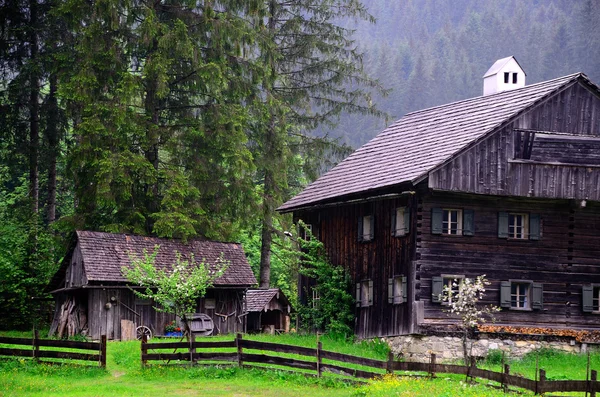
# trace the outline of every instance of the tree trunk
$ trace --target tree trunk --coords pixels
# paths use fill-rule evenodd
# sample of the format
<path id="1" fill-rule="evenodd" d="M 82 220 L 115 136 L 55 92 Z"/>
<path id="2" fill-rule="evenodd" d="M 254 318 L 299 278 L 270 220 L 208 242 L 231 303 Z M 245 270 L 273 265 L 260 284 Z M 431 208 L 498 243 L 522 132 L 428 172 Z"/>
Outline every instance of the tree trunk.
<path id="1" fill-rule="evenodd" d="M 29 106 L 30 124 L 29 147 L 29 193 L 32 214 L 37 215 L 39 208 L 39 174 L 38 167 L 39 145 L 39 79 L 37 69 L 38 43 L 37 30 L 38 26 L 37 15 L 37 0 L 30 0 L 29 4 L 30 8 L 30 24 L 29 28 L 30 54 L 30 91 Z"/>
<path id="2" fill-rule="evenodd" d="M 144 106 L 146 115 L 149 120 L 146 130 L 147 147 L 145 151 L 146 160 L 151 164 L 155 171 L 156 180 L 151 185 L 146 187 L 146 208 L 147 212 L 146 221 L 146 231 L 149 235 L 153 232 L 154 221 L 151 215 L 158 212 L 159 208 L 158 195 L 158 179 L 159 157 L 159 122 L 158 99 L 156 94 L 157 88 L 157 84 L 155 80 L 150 80 L 146 86 L 146 94 Z M 151 54 L 158 49 L 158 43 L 155 39 Z"/>
<path id="3" fill-rule="evenodd" d="M 52 224 L 56 218 L 56 194 L 57 172 L 58 140 L 58 105 L 56 96 L 57 86 L 57 79 L 54 73 L 50 75 L 50 88 L 48 98 L 48 119 L 46 129 L 46 135 L 49 147 L 48 150 L 49 154 L 48 165 L 48 185 L 47 208 L 47 220 L 48 224 Z"/>

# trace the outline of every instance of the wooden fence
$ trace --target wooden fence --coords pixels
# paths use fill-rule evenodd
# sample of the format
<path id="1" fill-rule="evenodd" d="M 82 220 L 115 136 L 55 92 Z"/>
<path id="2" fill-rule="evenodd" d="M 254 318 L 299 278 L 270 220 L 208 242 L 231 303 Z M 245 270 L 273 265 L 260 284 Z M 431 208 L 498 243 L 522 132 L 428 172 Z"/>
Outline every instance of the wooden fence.
<path id="1" fill-rule="evenodd" d="M 539 394 L 554 392 L 587 392 L 592 397 L 596 397 L 596 392 L 600 392 L 600 384 L 597 380 L 597 372 L 592 370 L 590 380 L 547 380 L 545 370 L 539 369 L 539 379 L 534 380 L 510 374 L 510 365 L 504 365 L 504 372 L 498 372 L 477 368 L 474 359 L 469 366 L 437 363 L 435 354 L 432 354 L 429 363 L 396 361 L 391 352 L 386 361 L 371 359 L 323 350 L 319 341 L 316 348 L 310 348 L 246 340 L 239 333 L 233 341 L 195 341 L 156 343 L 149 343 L 143 338 L 141 346 L 141 354 L 142 366 L 147 366 L 152 361 L 161 361 L 161 365 L 186 363 L 192 365 L 202 363 L 214 363 L 242 366 L 255 366 L 255 364 L 269 364 L 308 371 L 320 377 L 324 371 L 357 378 L 368 379 L 398 371 L 421 372 L 433 377 L 438 373 L 460 374 L 474 378 L 479 378 L 497 382 L 505 390 L 511 387 L 526 389 Z M 302 356 L 302 358 L 291 358 L 264 353 L 281 353 Z M 228 349 L 228 351 L 199 352 L 200 349 Z M 347 365 L 352 364 L 363 368 L 352 368 Z M 246 352 L 248 350 L 261 352 Z M 174 351 L 163 352 L 167 349 Z"/>
<path id="2" fill-rule="evenodd" d="M 22 338 L 0 337 L 0 344 L 5 345 L 28 346 L 30 348 L 14 348 L 0 347 L 0 356 L 28 357 L 40 362 L 45 358 L 91 362 L 98 362 L 99 367 L 106 368 L 106 335 L 101 335 L 101 342 L 85 342 L 58 340 L 40 339 L 38 331 L 34 331 L 34 338 Z M 93 351 L 98 353 L 88 353 L 40 349 L 40 347 L 64 348 Z"/>

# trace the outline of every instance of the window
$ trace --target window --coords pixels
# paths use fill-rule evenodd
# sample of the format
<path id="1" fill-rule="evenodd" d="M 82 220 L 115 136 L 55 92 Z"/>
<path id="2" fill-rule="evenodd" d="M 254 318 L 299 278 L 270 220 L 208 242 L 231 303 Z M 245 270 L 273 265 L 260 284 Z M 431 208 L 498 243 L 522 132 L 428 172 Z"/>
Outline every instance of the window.
<path id="1" fill-rule="evenodd" d="M 439 208 L 432 208 L 431 229 L 433 234 L 455 235 L 474 236 L 474 211 L 465 209 Z"/>
<path id="2" fill-rule="evenodd" d="M 512 74 L 512 82 L 513 84 L 517 84 L 517 74 L 518 73 L 514 72 Z"/>
<path id="3" fill-rule="evenodd" d="M 388 303 L 393 304 L 400 304 L 407 301 L 407 277 L 400 275 L 388 279 Z"/>
<path id="4" fill-rule="evenodd" d="M 442 303 L 447 304 L 451 302 L 453 297 L 458 293 L 460 285 L 465 277 L 464 275 L 444 275 L 432 278 L 432 302 L 437 303 Z M 449 287 L 451 293 L 448 299 L 444 299 L 446 292 Z"/>
<path id="5" fill-rule="evenodd" d="M 526 239 L 529 235 L 528 228 L 528 215 L 523 213 L 508 213 L 508 238 L 522 239 Z"/>
<path id="6" fill-rule="evenodd" d="M 530 306 L 530 283 L 511 283 L 511 308 L 524 309 L 528 309 Z"/>
<path id="7" fill-rule="evenodd" d="M 366 216 L 359 217 L 358 228 L 358 241 L 365 242 L 373 240 L 374 236 L 374 219 L 373 215 L 368 215 Z"/>
<path id="8" fill-rule="evenodd" d="M 600 285 L 584 285 L 582 289 L 582 294 L 583 312 L 587 312 L 600 313 Z"/>
<path id="9" fill-rule="evenodd" d="M 408 208 L 404 207 L 399 207 L 394 210 L 392 217 L 392 235 L 396 237 L 404 236 L 409 233 L 410 225 L 410 212 Z"/>
<path id="10" fill-rule="evenodd" d="M 442 226 L 442 234 L 456 235 L 462 234 L 462 211 L 457 209 L 443 209 Z"/>
<path id="11" fill-rule="evenodd" d="M 517 310 L 541 310 L 543 307 L 543 288 L 542 284 L 521 280 L 515 281 L 505 281 L 501 282 L 501 302 L 500 306 L 506 308 Z"/>
<path id="12" fill-rule="evenodd" d="M 504 212 L 500 212 L 498 216 L 498 238 L 519 239 L 539 240 L 541 236 L 541 224 L 540 215 L 536 214 Z"/>
<path id="13" fill-rule="evenodd" d="M 312 229 L 312 224 L 301 224 L 303 225 L 299 225 L 299 237 L 305 241 L 309 241 L 312 235 L 313 227 Z"/>
<path id="14" fill-rule="evenodd" d="M 312 301 L 311 299 L 313 309 L 315 309 L 319 307 L 320 300 L 320 296 L 319 291 L 315 288 L 313 286 L 312 291 Z"/>
<path id="15" fill-rule="evenodd" d="M 356 307 L 367 307 L 373 305 L 373 280 L 365 280 L 356 284 Z"/>
<path id="16" fill-rule="evenodd" d="M 509 78 L 510 74 L 509 72 L 505 72 L 504 75 L 504 83 L 508 84 L 509 82 Z"/>

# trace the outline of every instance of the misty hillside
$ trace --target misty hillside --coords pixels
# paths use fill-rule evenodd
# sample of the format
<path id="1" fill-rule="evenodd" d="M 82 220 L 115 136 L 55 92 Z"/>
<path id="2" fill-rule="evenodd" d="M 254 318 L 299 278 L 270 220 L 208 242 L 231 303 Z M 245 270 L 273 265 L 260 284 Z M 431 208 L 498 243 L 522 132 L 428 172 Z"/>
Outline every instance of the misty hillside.
<path id="1" fill-rule="evenodd" d="M 365 71 L 392 91 L 386 98 L 377 97 L 374 102 L 391 116 L 387 121 L 360 116 L 342 116 L 338 127 L 329 134 L 354 147 L 362 145 L 382 130 L 385 126 L 408 112 L 480 95 L 482 91 L 484 73 L 497 59 L 514 55 L 527 74 L 527 85 L 576 72 L 584 72 L 595 82 L 600 82 L 600 0 L 546 0 L 530 1 L 520 0 L 498 1 L 466 0 L 365 0 L 364 4 L 376 19 L 376 23 L 348 21 L 346 26 L 356 29 L 355 40 L 364 53 Z"/>

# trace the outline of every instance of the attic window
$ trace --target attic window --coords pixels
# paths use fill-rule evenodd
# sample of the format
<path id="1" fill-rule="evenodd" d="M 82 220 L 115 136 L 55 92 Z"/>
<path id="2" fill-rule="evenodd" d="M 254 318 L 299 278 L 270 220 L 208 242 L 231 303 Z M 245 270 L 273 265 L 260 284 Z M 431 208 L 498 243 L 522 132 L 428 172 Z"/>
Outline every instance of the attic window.
<path id="1" fill-rule="evenodd" d="M 505 72 L 504 75 L 504 83 L 507 84 L 509 83 L 510 74 L 509 72 Z"/>
<path id="2" fill-rule="evenodd" d="M 513 84 L 517 84 L 517 73 L 515 72 L 513 72 L 512 81 Z"/>

